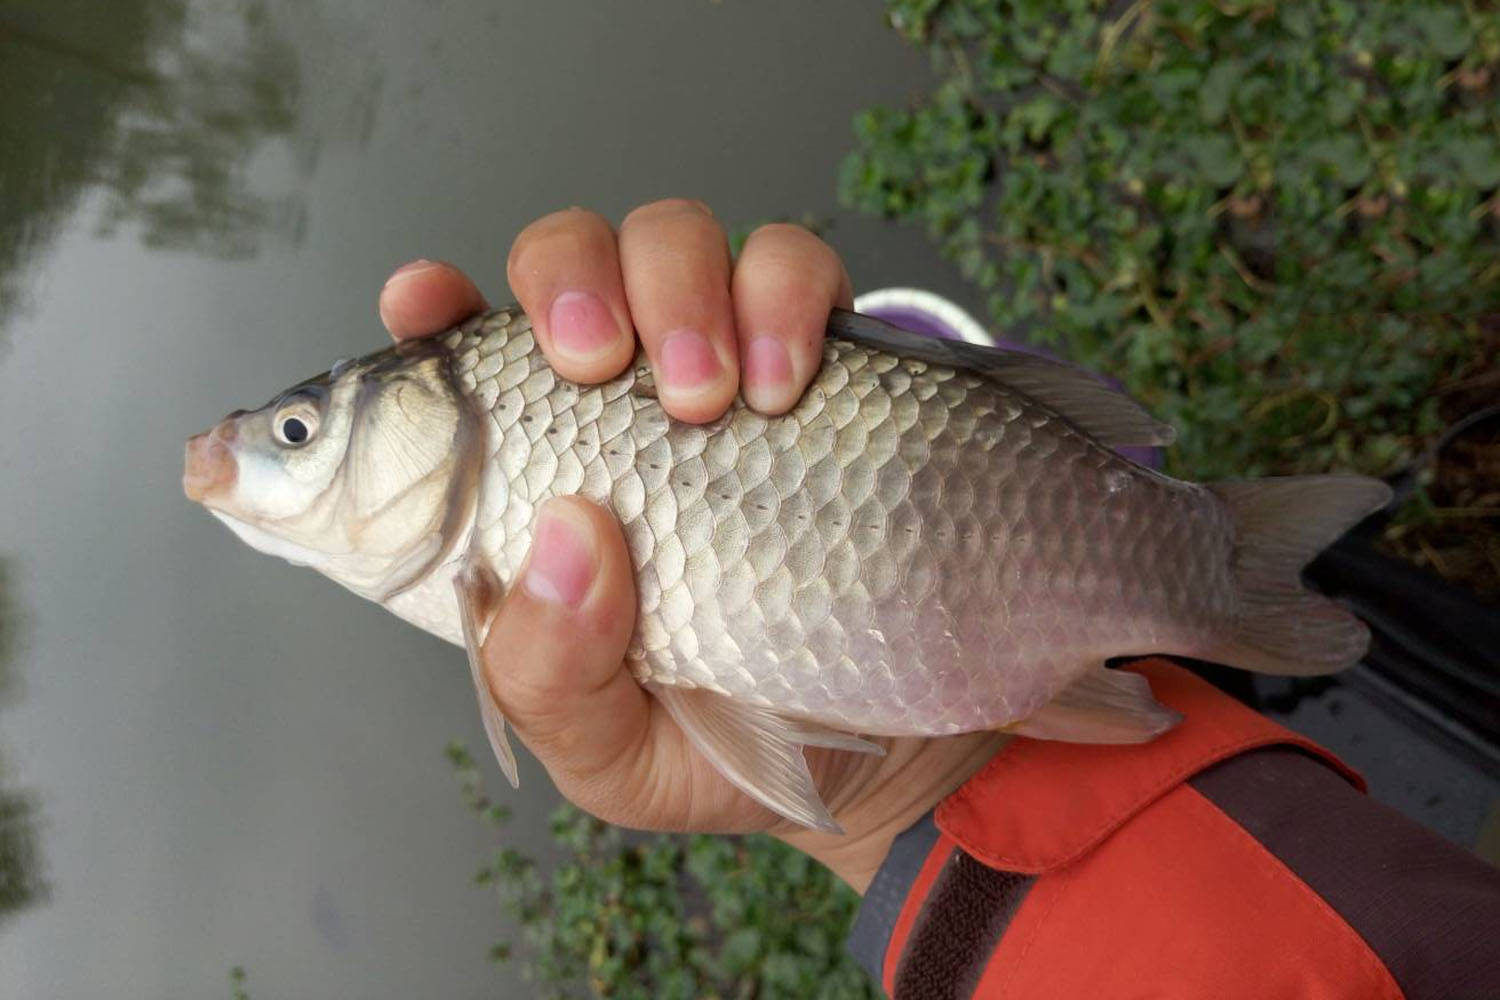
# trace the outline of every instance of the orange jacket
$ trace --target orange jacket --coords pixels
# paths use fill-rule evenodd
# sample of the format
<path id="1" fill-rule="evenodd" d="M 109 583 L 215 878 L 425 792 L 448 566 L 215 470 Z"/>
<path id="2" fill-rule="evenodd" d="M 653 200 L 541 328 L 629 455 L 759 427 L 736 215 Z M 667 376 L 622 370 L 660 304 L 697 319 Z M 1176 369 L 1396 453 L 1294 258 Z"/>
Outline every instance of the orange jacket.
<path id="1" fill-rule="evenodd" d="M 1500 872 L 1364 796 L 1361 779 L 1324 750 L 1242 706 L 1180 667 L 1158 660 L 1131 666 L 1149 678 L 1156 698 L 1185 714 L 1180 726 L 1147 745 L 1106 747 L 1017 739 L 1002 749 L 988 766 L 897 840 L 865 898 L 849 940 L 852 952 L 896 1000 L 1021 998 L 1208 997 L 1217 1000 L 1500 997 Z"/>

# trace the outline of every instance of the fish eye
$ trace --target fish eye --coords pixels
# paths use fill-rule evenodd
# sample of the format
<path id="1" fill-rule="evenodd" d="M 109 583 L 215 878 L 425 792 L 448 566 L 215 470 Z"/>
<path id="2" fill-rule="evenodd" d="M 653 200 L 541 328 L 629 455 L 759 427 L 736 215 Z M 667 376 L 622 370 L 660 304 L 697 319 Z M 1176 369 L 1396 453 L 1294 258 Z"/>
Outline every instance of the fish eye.
<path id="1" fill-rule="evenodd" d="M 278 442 L 286 446 L 296 447 L 307 443 L 315 436 L 318 428 L 318 415 L 316 409 L 305 401 L 298 400 L 282 407 L 274 415 L 272 425 L 273 435 Z"/>
<path id="2" fill-rule="evenodd" d="M 304 443 L 309 435 L 309 431 L 306 425 L 299 417 L 287 417 L 281 425 L 282 437 L 292 444 Z"/>

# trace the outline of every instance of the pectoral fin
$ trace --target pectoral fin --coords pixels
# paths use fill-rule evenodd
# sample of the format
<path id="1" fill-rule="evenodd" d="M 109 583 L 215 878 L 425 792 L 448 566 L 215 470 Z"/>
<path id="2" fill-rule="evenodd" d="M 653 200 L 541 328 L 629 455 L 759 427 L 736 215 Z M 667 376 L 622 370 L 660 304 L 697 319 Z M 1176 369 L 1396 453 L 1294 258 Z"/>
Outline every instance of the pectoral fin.
<path id="1" fill-rule="evenodd" d="M 1099 666 L 1087 673 L 1036 713 L 1006 729 L 1011 733 L 1032 738 L 1082 743 L 1123 744 L 1147 742 L 1176 725 L 1182 716 L 1153 698 L 1148 680 L 1139 674 Z"/>
<path id="2" fill-rule="evenodd" d="M 503 591 L 499 579 L 486 562 L 471 553 L 464 561 L 461 570 L 454 580 L 467 656 L 487 736 L 500 767 L 513 788 L 519 788 L 517 761 L 505 733 L 505 719 L 485 677 L 482 666 L 482 645 Z"/>
<path id="3" fill-rule="evenodd" d="M 800 721 L 788 719 L 768 709 L 741 703 L 708 691 L 651 685 L 650 689 L 693 743 L 731 783 L 761 804 L 796 823 L 828 832 L 843 833 L 825 806 L 815 786 L 803 752 L 804 745 L 883 754 L 883 748 L 859 738 Z"/>

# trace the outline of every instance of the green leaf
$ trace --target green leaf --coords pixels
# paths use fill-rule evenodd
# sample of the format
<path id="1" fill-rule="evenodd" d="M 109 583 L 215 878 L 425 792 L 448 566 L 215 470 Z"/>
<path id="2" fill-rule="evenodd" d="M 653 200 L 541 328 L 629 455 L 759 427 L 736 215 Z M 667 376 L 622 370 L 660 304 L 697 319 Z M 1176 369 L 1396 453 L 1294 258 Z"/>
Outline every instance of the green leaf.
<path id="1" fill-rule="evenodd" d="M 1197 137 L 1191 140 L 1189 147 L 1200 174 L 1212 187 L 1221 188 L 1232 184 L 1243 174 L 1244 166 L 1233 139 L 1227 135 L 1212 134 Z"/>
<path id="2" fill-rule="evenodd" d="M 1473 38 L 1467 16 L 1459 4 L 1425 5 L 1420 14 L 1413 14 L 1412 24 L 1437 54 L 1444 59 L 1456 59 L 1465 54 L 1472 42 Z"/>
<path id="3" fill-rule="evenodd" d="M 1245 73 L 1245 63 L 1238 59 L 1228 59 L 1213 66 L 1208 72 L 1198 93 L 1199 116 L 1206 124 L 1219 124 L 1227 116 L 1234 93 Z"/>
<path id="4" fill-rule="evenodd" d="M 1481 135 L 1457 137 L 1448 144 L 1447 151 L 1457 165 L 1464 180 L 1478 188 L 1487 189 L 1500 185 L 1500 143 L 1493 138 Z"/>
<path id="5" fill-rule="evenodd" d="M 1359 137 L 1351 135 L 1334 135 L 1327 138 L 1310 141 L 1306 146 L 1306 153 L 1309 158 L 1330 168 L 1338 183 L 1345 187 L 1357 186 L 1368 178 L 1373 168 L 1364 143 Z"/>

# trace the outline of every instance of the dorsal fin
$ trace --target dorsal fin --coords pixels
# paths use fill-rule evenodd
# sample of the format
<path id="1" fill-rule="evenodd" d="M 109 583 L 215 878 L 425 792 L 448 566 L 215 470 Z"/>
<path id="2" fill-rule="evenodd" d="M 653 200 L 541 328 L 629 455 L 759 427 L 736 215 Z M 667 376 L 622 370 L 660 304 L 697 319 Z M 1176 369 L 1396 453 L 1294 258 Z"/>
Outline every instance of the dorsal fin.
<path id="1" fill-rule="evenodd" d="M 1081 368 L 1022 352 L 932 337 L 909 332 L 869 316 L 835 309 L 828 322 L 828 334 L 904 357 L 949 367 L 966 369 L 991 378 L 1026 395 L 1059 414 L 1106 446 L 1165 445 L 1176 439 L 1173 427 L 1152 417 L 1140 404 Z"/>

